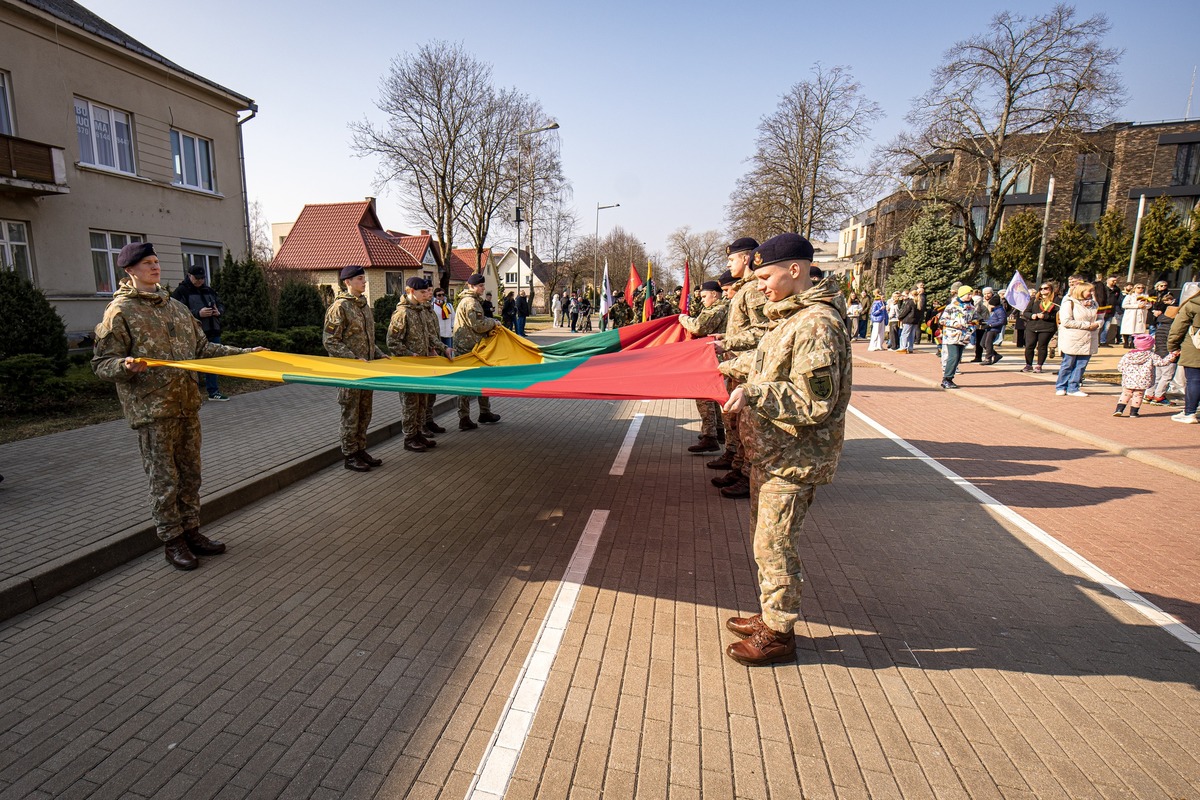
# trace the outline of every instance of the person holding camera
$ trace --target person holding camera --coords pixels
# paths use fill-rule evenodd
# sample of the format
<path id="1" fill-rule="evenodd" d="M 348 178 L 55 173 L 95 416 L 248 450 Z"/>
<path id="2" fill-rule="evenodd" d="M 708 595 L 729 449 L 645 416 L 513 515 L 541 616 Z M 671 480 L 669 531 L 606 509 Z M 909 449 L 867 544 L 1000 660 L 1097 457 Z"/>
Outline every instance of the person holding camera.
<path id="1" fill-rule="evenodd" d="M 188 308 L 194 317 L 198 319 L 202 330 L 209 343 L 220 344 L 222 328 L 220 318 L 225 308 L 216 292 L 208 285 L 206 272 L 204 267 L 197 265 L 189 269 L 185 278 L 176 288 L 171 296 Z M 221 402 L 228 401 L 229 397 L 222 394 L 219 390 L 217 375 L 198 372 L 198 381 L 202 382 L 210 400 Z"/>

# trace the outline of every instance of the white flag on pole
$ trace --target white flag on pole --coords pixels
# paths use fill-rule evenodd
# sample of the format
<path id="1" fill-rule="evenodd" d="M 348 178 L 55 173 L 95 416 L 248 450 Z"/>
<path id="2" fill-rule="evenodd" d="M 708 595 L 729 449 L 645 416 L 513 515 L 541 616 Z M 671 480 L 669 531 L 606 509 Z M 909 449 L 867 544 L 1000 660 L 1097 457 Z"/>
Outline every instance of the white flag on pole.
<path id="1" fill-rule="evenodd" d="M 1031 295 L 1024 280 L 1019 271 L 1016 271 L 1008 286 L 1005 291 L 1004 296 L 1009 305 L 1017 309 L 1022 312 L 1027 308 L 1031 301 Z"/>
<path id="2" fill-rule="evenodd" d="M 603 276 L 602 287 L 602 293 L 600 299 L 600 316 L 606 316 L 613 304 L 612 292 L 610 283 L 608 263 L 606 258 Z"/>

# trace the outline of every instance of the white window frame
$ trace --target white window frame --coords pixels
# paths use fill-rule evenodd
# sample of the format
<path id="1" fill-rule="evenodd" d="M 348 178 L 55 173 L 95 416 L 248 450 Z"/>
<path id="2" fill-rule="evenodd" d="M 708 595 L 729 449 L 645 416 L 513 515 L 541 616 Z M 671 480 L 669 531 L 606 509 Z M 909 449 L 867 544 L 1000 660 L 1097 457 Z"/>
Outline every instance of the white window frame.
<path id="1" fill-rule="evenodd" d="M 0 219 L 0 270 L 17 272 L 16 266 L 18 249 L 24 252 L 26 269 L 22 275 L 32 283 L 34 279 L 34 265 L 28 224 L 23 221 Z M 21 231 L 20 237 L 12 235 L 15 230 Z"/>
<path id="2" fill-rule="evenodd" d="M 516 271 L 505 272 L 505 285 L 515 285 L 519 284 L 519 270 Z"/>
<path id="3" fill-rule="evenodd" d="M 122 174 L 136 175 L 136 150 L 133 126 L 133 115 L 128 112 L 75 96 L 74 107 L 76 122 L 77 144 L 79 148 L 79 163 L 93 167 Z M 105 163 L 102 159 L 102 144 L 111 149 L 112 163 Z M 123 123 L 128 135 L 127 145 L 123 149 L 118 126 Z M 108 133 L 106 143 L 104 134 L 99 130 L 101 117 L 107 118 Z M 129 163 L 122 164 L 123 159 Z"/>
<path id="4" fill-rule="evenodd" d="M 215 154 L 215 148 L 212 140 L 173 127 L 170 131 L 170 138 L 174 173 L 173 184 L 191 189 L 212 193 L 217 193 Z M 190 153 L 192 161 L 190 165 L 195 174 L 194 181 L 189 179 L 187 158 Z M 207 176 L 203 164 L 204 152 L 207 148 Z"/>
<path id="5" fill-rule="evenodd" d="M 0 134 L 12 136 L 16 136 L 16 130 L 15 115 L 13 111 L 10 88 L 11 84 L 11 74 L 0 69 Z"/>
<path id="6" fill-rule="evenodd" d="M 205 269 L 206 281 L 211 285 L 215 273 L 220 267 L 223 256 L 223 247 L 218 244 L 212 244 L 204 242 L 188 242 L 184 241 L 181 245 L 185 277 L 193 266 L 201 266 Z"/>
<path id="7" fill-rule="evenodd" d="M 120 282 L 119 276 L 122 271 L 117 265 L 117 258 L 122 247 L 131 242 L 144 242 L 146 237 L 142 234 L 89 229 L 89 239 L 94 275 L 96 279 L 96 293 L 100 295 L 111 295 L 116 289 Z M 100 264 L 97 259 L 103 259 L 104 267 L 107 273 L 110 289 L 104 289 L 100 282 Z M 98 246 L 93 239 L 97 236 L 104 236 L 104 243 L 102 247 Z"/>

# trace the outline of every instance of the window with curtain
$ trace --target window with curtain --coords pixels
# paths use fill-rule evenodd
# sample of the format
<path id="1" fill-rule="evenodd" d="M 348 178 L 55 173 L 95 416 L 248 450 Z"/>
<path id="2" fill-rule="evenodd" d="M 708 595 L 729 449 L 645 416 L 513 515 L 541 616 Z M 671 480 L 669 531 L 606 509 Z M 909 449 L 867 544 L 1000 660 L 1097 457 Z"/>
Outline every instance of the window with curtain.
<path id="1" fill-rule="evenodd" d="M 0 269 L 15 272 L 33 283 L 32 261 L 29 244 L 28 229 L 24 222 L 5 220 L 0 220 Z"/>
<path id="2" fill-rule="evenodd" d="M 113 294 L 123 272 L 117 265 L 117 258 L 121 249 L 130 242 L 141 242 L 145 240 L 142 235 L 116 232 L 91 230 L 90 235 L 91 254 L 96 284 L 96 293 L 101 294 Z"/>
<path id="3" fill-rule="evenodd" d="M 1172 186 L 1185 186 L 1200 185 L 1200 142 L 1178 145 L 1172 180 Z"/>
<path id="4" fill-rule="evenodd" d="M 180 131 L 172 129 L 170 133 L 174 170 L 174 184 L 215 193 L 216 188 L 213 153 L 213 145 L 210 140 Z"/>
<path id="5" fill-rule="evenodd" d="M 11 102 L 9 94 L 10 77 L 5 71 L 0 71 L 0 134 L 7 135 L 15 135 Z"/>
<path id="6" fill-rule="evenodd" d="M 128 174 L 135 174 L 132 122 L 131 116 L 126 112 L 111 108 L 76 97 L 74 103 L 80 163 L 101 167 Z"/>

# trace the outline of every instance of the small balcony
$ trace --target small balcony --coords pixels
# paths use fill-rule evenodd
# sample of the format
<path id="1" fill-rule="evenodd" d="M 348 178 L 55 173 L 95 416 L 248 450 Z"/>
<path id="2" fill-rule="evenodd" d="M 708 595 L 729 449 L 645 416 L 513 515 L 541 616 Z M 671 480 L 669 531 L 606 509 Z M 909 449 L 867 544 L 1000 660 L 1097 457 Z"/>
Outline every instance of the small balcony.
<path id="1" fill-rule="evenodd" d="M 66 162 L 63 148 L 0 134 L 0 194 L 36 196 L 62 194 L 67 194 L 70 190 L 66 182 Z"/>

